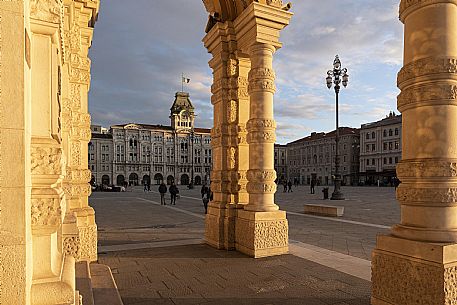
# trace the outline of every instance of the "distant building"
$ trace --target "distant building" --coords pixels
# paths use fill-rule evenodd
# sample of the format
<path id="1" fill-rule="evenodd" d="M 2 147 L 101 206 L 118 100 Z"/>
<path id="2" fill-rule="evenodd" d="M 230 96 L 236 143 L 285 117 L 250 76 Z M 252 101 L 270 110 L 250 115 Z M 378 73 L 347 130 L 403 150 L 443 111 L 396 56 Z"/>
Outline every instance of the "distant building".
<path id="1" fill-rule="evenodd" d="M 188 93 L 182 92 L 177 92 L 170 113 L 171 126 L 167 126 L 131 123 L 127 124 L 113 125 L 107 134 L 102 134 L 102 129 L 97 133 L 98 127 L 93 125 L 92 139 L 89 145 L 89 167 L 92 171 L 92 177 L 96 184 L 121 185 L 125 183 L 132 185 L 138 185 L 146 183 L 158 184 L 164 181 L 169 184 L 173 182 L 183 185 L 187 185 L 191 182 L 198 185 L 209 181 L 212 161 L 210 129 L 194 127 L 195 112 Z"/>
<path id="2" fill-rule="evenodd" d="M 310 184 L 313 178 L 321 185 L 328 185 L 333 183 L 332 175 L 335 173 L 335 142 L 336 130 L 329 133 L 319 133 L 313 132 L 311 135 L 287 144 L 288 176 L 290 180 L 298 179 L 301 184 Z M 358 183 L 359 163 L 359 130 L 354 128 L 342 127 L 339 129 L 340 135 L 339 147 L 340 163 L 340 170 L 343 180 L 343 185 L 352 185 Z"/>
<path id="3" fill-rule="evenodd" d="M 287 145 L 275 144 L 274 147 L 274 167 L 276 171 L 278 181 L 280 182 L 288 179 L 287 168 Z"/>
<path id="4" fill-rule="evenodd" d="M 396 176 L 396 166 L 401 159 L 402 149 L 402 116 L 391 112 L 387 117 L 379 121 L 361 125 L 360 134 L 360 179 L 364 184 L 373 185 L 377 185 L 378 181 L 382 184 L 391 184 L 392 178 Z"/>

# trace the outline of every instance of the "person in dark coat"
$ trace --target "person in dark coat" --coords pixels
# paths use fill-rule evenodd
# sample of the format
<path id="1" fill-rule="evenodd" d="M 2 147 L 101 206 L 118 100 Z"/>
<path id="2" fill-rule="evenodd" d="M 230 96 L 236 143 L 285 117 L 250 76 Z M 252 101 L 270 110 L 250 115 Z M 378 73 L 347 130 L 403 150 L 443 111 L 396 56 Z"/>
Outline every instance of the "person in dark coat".
<path id="1" fill-rule="evenodd" d="M 288 192 L 293 192 L 292 189 L 292 183 L 290 179 L 287 185 L 288 187 Z"/>
<path id="2" fill-rule="evenodd" d="M 173 182 L 172 184 L 169 188 L 169 191 L 171 195 L 171 203 L 172 205 L 176 205 L 176 200 L 178 192 L 179 194 L 179 189 L 177 187 Z"/>
<path id="3" fill-rule="evenodd" d="M 167 191 L 167 189 L 166 185 L 162 182 L 160 185 L 158 190 L 159 190 L 161 201 L 161 205 L 166 205 L 165 199 L 165 195 Z"/>
<path id="4" fill-rule="evenodd" d="M 311 190 L 311 194 L 315 194 L 315 181 L 313 178 L 311 181 L 311 185 L 310 190 Z"/>
<path id="5" fill-rule="evenodd" d="M 209 193 L 208 192 L 208 186 L 207 188 L 206 184 L 203 184 L 201 188 L 201 193 L 202 199 L 204 198 L 205 194 Z"/>
<path id="6" fill-rule="evenodd" d="M 285 180 L 283 181 L 283 185 L 284 189 L 283 192 L 286 192 L 287 190 L 287 181 Z"/>

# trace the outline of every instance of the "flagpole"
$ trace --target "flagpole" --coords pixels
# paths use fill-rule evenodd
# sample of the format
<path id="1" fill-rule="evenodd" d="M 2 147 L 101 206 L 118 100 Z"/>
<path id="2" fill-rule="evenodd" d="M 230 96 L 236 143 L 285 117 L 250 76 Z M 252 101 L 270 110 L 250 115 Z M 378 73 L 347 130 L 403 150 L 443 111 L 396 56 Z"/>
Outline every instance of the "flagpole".
<path id="1" fill-rule="evenodd" d="M 181 92 L 184 92 L 183 88 L 184 84 L 184 75 L 182 71 L 182 76 L 181 80 L 182 88 Z"/>

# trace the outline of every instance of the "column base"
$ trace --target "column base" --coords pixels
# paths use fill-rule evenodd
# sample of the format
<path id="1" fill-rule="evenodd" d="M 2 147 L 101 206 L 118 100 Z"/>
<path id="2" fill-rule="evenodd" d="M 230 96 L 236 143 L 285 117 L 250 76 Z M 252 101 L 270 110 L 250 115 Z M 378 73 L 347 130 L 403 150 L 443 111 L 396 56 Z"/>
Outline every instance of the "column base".
<path id="1" fill-rule="evenodd" d="M 287 254 L 288 252 L 288 223 L 285 211 L 263 212 L 256 212 L 243 210 L 239 210 L 236 220 L 236 250 L 243 253 L 256 258 Z"/>
<path id="2" fill-rule="evenodd" d="M 225 234 L 225 221 L 226 209 L 224 206 L 220 206 L 216 204 L 209 204 L 207 212 L 205 219 L 205 243 L 217 249 L 224 249 L 225 245 L 224 246 Z"/>
<path id="3" fill-rule="evenodd" d="M 457 244 L 442 244 L 413 241 L 392 236 L 380 235 L 377 239 L 377 246 L 372 255 L 372 292 L 371 305 L 403 305 L 422 304 L 445 305 L 457 303 Z"/>

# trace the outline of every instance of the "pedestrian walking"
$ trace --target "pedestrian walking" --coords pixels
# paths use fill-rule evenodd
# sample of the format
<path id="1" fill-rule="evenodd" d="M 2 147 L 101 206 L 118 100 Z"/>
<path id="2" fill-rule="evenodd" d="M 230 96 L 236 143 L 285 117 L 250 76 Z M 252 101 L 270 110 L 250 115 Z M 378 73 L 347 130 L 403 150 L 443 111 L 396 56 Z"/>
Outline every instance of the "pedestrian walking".
<path id="1" fill-rule="evenodd" d="M 209 193 L 208 192 L 208 186 L 207 188 L 206 184 L 203 184 L 201 188 L 201 193 L 202 199 L 204 198 L 205 194 Z"/>
<path id="2" fill-rule="evenodd" d="M 150 190 L 151 185 L 149 181 L 147 184 L 147 189 L 149 193 L 151 189 Z"/>
<path id="3" fill-rule="evenodd" d="M 313 179 L 312 178 L 311 183 L 310 190 L 311 194 L 315 194 L 315 180 Z"/>
<path id="4" fill-rule="evenodd" d="M 162 182 L 160 185 L 158 190 L 159 190 L 161 201 L 161 205 L 166 205 L 165 196 L 165 195 L 167 191 L 167 186 Z"/>
<path id="5" fill-rule="evenodd" d="M 207 214 L 208 204 L 210 200 L 209 197 L 210 199 L 210 193 L 208 188 L 206 188 L 206 192 L 203 194 L 201 195 L 203 196 L 202 199 L 205 211 L 205 214 Z"/>
<path id="6" fill-rule="evenodd" d="M 144 186 L 144 192 L 148 191 L 147 190 L 147 184 L 145 181 Z"/>
<path id="7" fill-rule="evenodd" d="M 171 197 L 171 205 L 176 205 L 176 200 L 178 193 L 179 195 L 179 190 L 175 184 L 173 182 L 172 184 L 169 188 L 169 190 Z"/>
<path id="8" fill-rule="evenodd" d="M 287 192 L 287 181 L 285 180 L 283 181 L 283 185 L 284 189 L 283 192 Z"/>
<path id="9" fill-rule="evenodd" d="M 292 183 L 290 179 L 287 185 L 288 187 L 288 192 L 293 192 L 292 189 Z"/>

